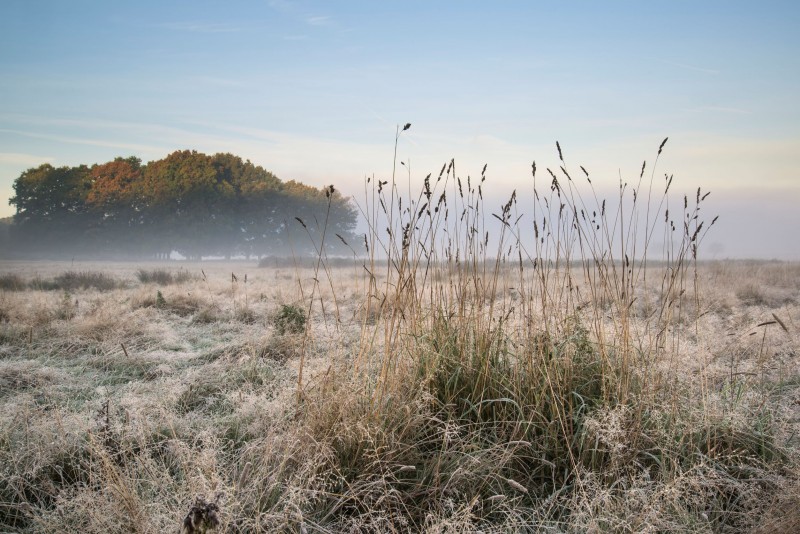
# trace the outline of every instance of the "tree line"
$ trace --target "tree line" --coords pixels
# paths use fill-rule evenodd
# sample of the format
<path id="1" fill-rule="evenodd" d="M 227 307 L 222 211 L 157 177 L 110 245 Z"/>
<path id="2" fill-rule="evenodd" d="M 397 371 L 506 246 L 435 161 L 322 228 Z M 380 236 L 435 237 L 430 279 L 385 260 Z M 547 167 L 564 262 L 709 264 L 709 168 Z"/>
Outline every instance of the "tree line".
<path id="1" fill-rule="evenodd" d="M 103 164 L 55 167 L 47 163 L 25 171 L 14 182 L 14 195 L 9 202 L 17 208 L 6 236 L 15 257 L 64 257 L 85 256 L 103 258 L 168 258 L 173 251 L 192 259 L 210 256 L 304 255 L 314 253 L 322 241 L 322 229 L 326 228 L 326 252 L 330 254 L 352 254 L 346 243 L 354 243 L 357 212 L 351 201 L 330 187 L 319 189 L 294 181 L 283 182 L 270 172 L 229 153 L 207 154 L 186 150 L 174 152 L 163 159 L 144 164 L 136 157 L 118 158 Z"/>

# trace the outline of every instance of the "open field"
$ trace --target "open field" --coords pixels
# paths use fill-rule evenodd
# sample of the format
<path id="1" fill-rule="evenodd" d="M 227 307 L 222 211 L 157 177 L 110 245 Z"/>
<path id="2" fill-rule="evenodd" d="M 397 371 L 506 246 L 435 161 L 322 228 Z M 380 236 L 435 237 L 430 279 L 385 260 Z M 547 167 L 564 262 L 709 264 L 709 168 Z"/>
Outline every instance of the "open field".
<path id="1" fill-rule="evenodd" d="M 698 265 L 698 295 L 684 299 L 657 360 L 640 353 L 635 362 L 584 361 L 593 356 L 613 358 L 597 348 L 592 318 L 575 316 L 552 346 L 541 329 L 527 324 L 542 311 L 525 303 L 518 272 L 500 267 L 492 291 L 491 314 L 462 308 L 476 327 L 463 337 L 456 316 L 443 324 L 432 309 L 410 312 L 403 302 L 366 307 L 369 278 L 361 264 L 331 269 L 325 276 L 310 269 L 257 268 L 253 263 L 158 264 L 0 264 L 3 287 L 0 296 L 0 530 L 30 532 L 177 532 L 196 496 L 219 497 L 219 532 L 418 530 L 437 532 L 531 530 L 566 531 L 789 531 L 798 526 L 798 452 L 800 448 L 800 264 L 714 261 Z M 468 350 L 492 351 L 482 365 L 499 366 L 510 380 L 498 380 L 467 365 L 455 372 L 455 360 L 436 360 L 433 354 Z M 650 338 L 646 317 L 659 306 L 643 293 L 630 312 L 630 335 L 638 348 Z M 276 320 L 285 305 L 298 305 L 304 317 L 314 290 L 307 330 Z M 55 281 L 99 280 L 99 287 L 56 287 Z M 180 276 L 178 281 L 139 281 L 159 272 Z M 614 303 L 593 302 L 589 308 L 611 315 Z M 543 371 L 519 369 L 522 353 Z M 473 381 L 481 382 L 482 398 L 473 397 Z M 612 337 L 616 321 L 601 320 Z M 386 275 L 375 275 L 379 294 Z M 437 271 L 441 283 L 457 280 Z M 521 390 L 516 378 L 534 381 Z M 301 362 L 303 367 L 301 394 L 297 390 Z M 391 322 L 407 326 L 392 332 Z"/>

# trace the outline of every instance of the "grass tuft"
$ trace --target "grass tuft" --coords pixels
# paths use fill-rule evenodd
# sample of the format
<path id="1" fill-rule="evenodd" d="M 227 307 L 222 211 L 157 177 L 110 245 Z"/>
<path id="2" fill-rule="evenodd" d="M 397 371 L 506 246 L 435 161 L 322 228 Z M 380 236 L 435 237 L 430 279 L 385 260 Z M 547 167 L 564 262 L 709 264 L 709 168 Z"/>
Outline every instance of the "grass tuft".
<path id="1" fill-rule="evenodd" d="M 12 273 L 8 273 L 0 275 L 0 290 L 7 291 L 22 291 L 26 289 L 28 285 L 23 278 L 16 274 Z"/>
<path id="2" fill-rule="evenodd" d="M 286 334 L 296 334 L 303 333 L 306 328 L 306 312 L 298 306 L 291 304 L 283 304 L 275 314 L 272 320 L 272 324 L 275 328 L 277 333 L 282 336 Z"/>
<path id="3" fill-rule="evenodd" d="M 58 275 L 51 280 L 47 280 L 37 277 L 26 284 L 22 284 L 22 280 L 18 277 L 14 275 L 7 275 L 3 278 L 11 277 L 8 283 L 12 283 L 15 289 L 20 290 L 26 287 L 37 290 L 62 291 L 72 292 L 80 290 L 88 290 L 109 291 L 125 287 L 125 283 L 108 274 L 98 271 L 67 271 Z"/>
<path id="4" fill-rule="evenodd" d="M 138 280 L 144 284 L 152 283 L 161 286 L 176 284 L 182 284 L 190 281 L 195 278 L 186 269 L 180 269 L 176 271 L 172 271 L 165 269 L 154 268 L 156 269 L 139 269 L 136 274 Z"/>

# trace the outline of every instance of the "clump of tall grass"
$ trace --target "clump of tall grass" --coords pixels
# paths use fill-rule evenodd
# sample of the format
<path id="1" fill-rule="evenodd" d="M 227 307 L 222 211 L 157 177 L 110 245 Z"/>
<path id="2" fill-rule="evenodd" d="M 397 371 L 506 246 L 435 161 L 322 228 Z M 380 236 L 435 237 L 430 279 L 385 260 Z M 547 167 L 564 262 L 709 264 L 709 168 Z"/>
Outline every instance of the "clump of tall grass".
<path id="1" fill-rule="evenodd" d="M 170 313 L 184 317 L 203 312 L 198 322 L 212 322 L 217 319 L 212 318 L 216 311 L 211 309 L 214 305 L 208 303 L 197 295 L 191 294 L 175 293 L 166 295 L 159 290 L 154 293 L 150 293 L 139 295 L 133 300 L 132 305 L 133 309 L 146 308 L 154 308 L 166 313 Z"/>
<path id="2" fill-rule="evenodd" d="M 186 283 L 194 278 L 186 269 L 180 269 L 176 271 L 171 271 L 166 269 L 156 268 L 154 269 L 139 269 L 136 274 L 138 280 L 142 283 L 153 283 L 162 286 L 166 285 Z"/>
<path id="3" fill-rule="evenodd" d="M 367 198 L 362 210 L 368 219 L 365 317 L 377 306 L 381 321 L 364 321 L 360 347 L 349 370 L 331 373 L 303 397 L 311 435 L 330 450 L 316 476 L 325 478 L 323 497 L 306 510 L 314 519 L 349 528 L 381 530 L 391 522 L 419 532 L 443 524 L 462 529 L 522 528 L 532 523 L 567 530 L 605 529 L 631 531 L 703 525 L 720 530 L 745 527 L 748 515 L 777 490 L 763 475 L 787 458 L 776 441 L 769 413 L 762 404 L 744 419 L 717 412 L 712 393 L 677 378 L 676 355 L 688 332 L 682 310 L 689 299 L 698 300 L 696 268 L 698 247 L 713 222 L 701 219 L 707 194 L 701 190 L 676 200 L 670 195 L 672 176 L 645 178 L 646 164 L 631 184 L 620 181 L 617 198 L 602 200 L 585 168 L 573 175 L 557 142 L 559 165 L 542 179 L 533 163 L 530 192 L 535 208 L 527 217 L 519 212 L 517 191 L 494 213 L 484 204 L 485 168 L 478 179 L 457 177 L 453 160 L 434 179 L 429 174 L 417 196 L 405 196 L 398 181 L 367 181 Z M 636 302 L 650 298 L 646 313 L 636 312 Z M 668 500 L 664 496 L 678 486 L 684 494 Z M 656 255 L 654 242 L 665 243 Z M 641 505 L 630 507 L 635 495 Z"/>
<path id="4" fill-rule="evenodd" d="M 28 285 L 22 277 L 13 273 L 8 273 L 0 275 L 0 290 L 9 291 L 21 291 L 27 289 Z"/>
<path id="5" fill-rule="evenodd" d="M 73 298 L 69 291 L 64 290 L 58 306 L 54 309 L 54 317 L 61 320 L 69 321 L 77 314 L 78 304 Z"/>
<path id="6" fill-rule="evenodd" d="M 306 312 L 298 306 L 293 304 L 282 304 L 277 312 L 276 311 L 272 319 L 272 324 L 279 335 L 292 334 L 299 334 L 304 332 L 306 328 Z"/>
<path id="7" fill-rule="evenodd" d="M 737 288 L 735 292 L 736 297 L 746 306 L 765 306 L 771 308 L 777 308 L 783 305 L 792 303 L 795 299 L 791 290 L 783 290 L 771 287 L 764 287 L 752 282 L 748 282 Z"/>
<path id="8" fill-rule="evenodd" d="M 106 273 L 99 271 L 67 271 L 50 280 L 46 280 L 37 278 L 28 283 L 28 287 L 32 289 L 70 291 L 95 289 L 99 291 L 108 291 L 120 288 L 125 287 L 125 283 Z"/>

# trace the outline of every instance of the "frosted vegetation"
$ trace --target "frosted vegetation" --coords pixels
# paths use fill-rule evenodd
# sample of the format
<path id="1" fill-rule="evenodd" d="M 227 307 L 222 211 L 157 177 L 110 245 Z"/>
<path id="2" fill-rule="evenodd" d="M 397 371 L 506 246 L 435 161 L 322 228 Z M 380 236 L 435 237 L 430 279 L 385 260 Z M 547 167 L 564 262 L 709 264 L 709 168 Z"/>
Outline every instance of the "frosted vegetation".
<path id="1" fill-rule="evenodd" d="M 486 177 L 460 179 L 451 161 L 414 193 L 394 180 L 368 181 L 360 207 L 367 220 L 369 256 L 335 264 L 327 259 L 322 223 L 307 236 L 317 255 L 312 263 L 257 266 L 251 263 L 95 264 L 0 263 L 0 530 L 31 532 L 158 532 L 215 528 L 220 532 L 600 532 L 790 532 L 800 527 L 798 474 L 800 264 L 697 261 L 707 223 L 700 190 L 670 206 L 670 180 L 643 173 L 612 202 L 596 197 L 588 173 L 573 174 L 559 150 L 558 172 L 532 170 L 530 192 L 515 192 L 498 211 L 482 205 Z M 531 194 L 536 212 L 520 218 L 517 197 Z M 498 236 L 486 237 L 489 219 L 500 224 Z"/>

